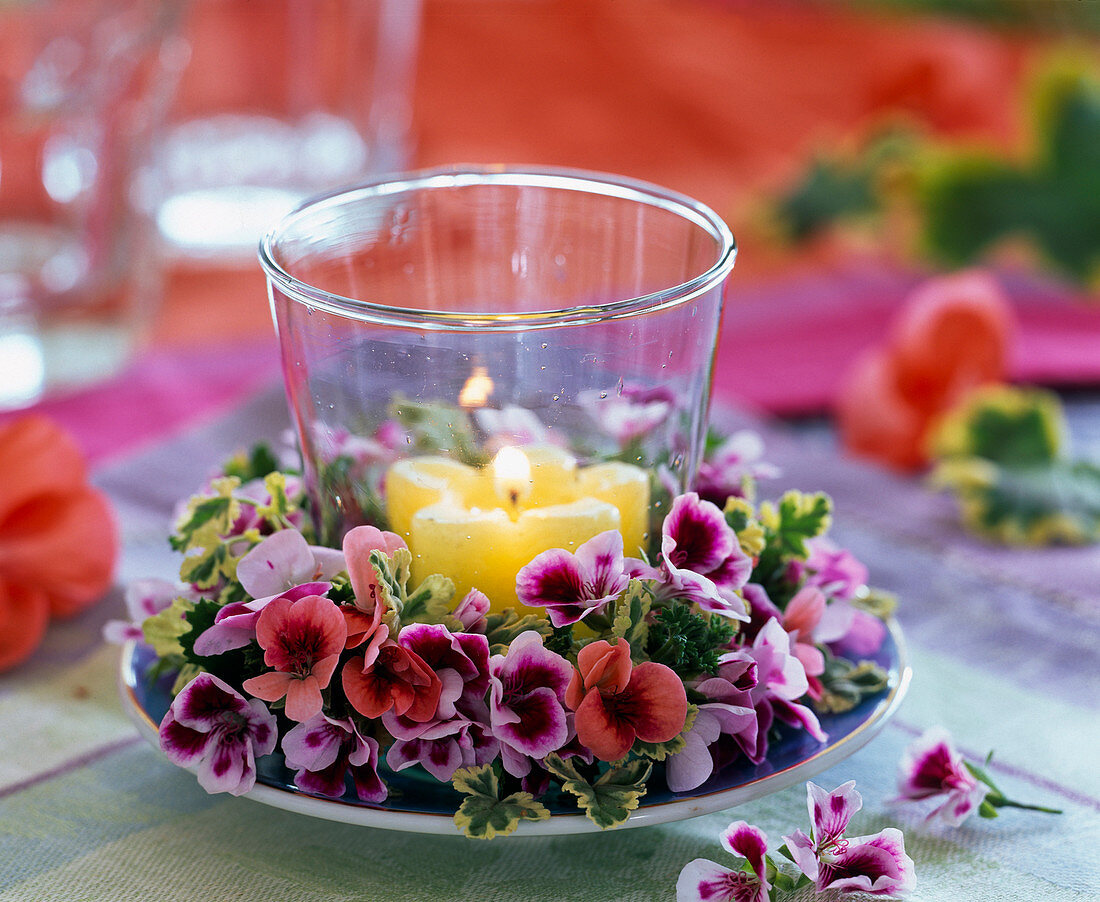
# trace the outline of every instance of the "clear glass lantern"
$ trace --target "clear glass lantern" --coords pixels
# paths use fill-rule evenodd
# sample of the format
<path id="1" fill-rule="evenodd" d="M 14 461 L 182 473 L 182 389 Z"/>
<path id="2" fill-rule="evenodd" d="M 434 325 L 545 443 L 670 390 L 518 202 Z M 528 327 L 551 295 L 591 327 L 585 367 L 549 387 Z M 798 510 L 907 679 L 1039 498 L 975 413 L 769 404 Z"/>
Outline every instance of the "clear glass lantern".
<path id="1" fill-rule="evenodd" d="M 703 450 L 713 361 L 725 282 L 733 266 L 736 246 L 728 228 L 710 209 L 686 197 L 651 185 L 592 172 L 489 168 L 419 172 L 317 198 L 301 205 L 264 238 L 260 251 L 282 356 L 288 400 L 301 445 L 305 476 L 321 541 L 335 543 L 353 525 L 370 524 L 401 534 L 413 553 L 413 580 L 438 572 L 455 580 L 457 594 L 478 587 L 497 608 L 515 605 L 515 572 L 539 553 L 554 547 L 574 551 L 599 532 L 619 530 L 627 557 L 653 557 L 670 499 L 690 485 Z"/>

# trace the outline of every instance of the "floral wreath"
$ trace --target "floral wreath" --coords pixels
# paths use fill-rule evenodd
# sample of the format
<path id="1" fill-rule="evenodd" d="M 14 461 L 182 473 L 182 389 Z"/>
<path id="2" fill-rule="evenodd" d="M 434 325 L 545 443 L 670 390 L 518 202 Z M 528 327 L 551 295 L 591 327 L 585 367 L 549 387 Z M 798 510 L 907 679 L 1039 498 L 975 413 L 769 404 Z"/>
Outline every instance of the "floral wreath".
<path id="1" fill-rule="evenodd" d="M 133 623 L 110 623 L 108 637 L 145 641 L 158 656 L 150 677 L 176 673 L 171 706 L 159 726 L 159 744 L 171 762 L 194 771 L 206 791 L 244 794 L 256 784 L 258 757 L 281 754 L 299 792 L 335 799 L 351 792 L 365 804 L 381 804 L 389 793 L 383 774 L 417 767 L 463 794 L 453 820 L 468 837 L 489 838 L 550 816 L 546 793 L 562 792 L 602 829 L 620 825 L 636 808 L 656 767 L 673 793 L 693 790 L 734 759 L 760 764 L 782 730 L 803 730 L 824 744 L 818 713 L 846 711 L 887 687 L 887 674 L 869 658 L 882 644 L 894 600 L 868 588 L 866 567 L 826 538 L 832 513 L 829 496 L 789 491 L 776 501 L 755 502 L 757 479 L 775 472 L 760 461 L 760 437 L 741 431 L 726 439 L 712 433 L 694 490 L 671 498 L 652 561 L 626 557 L 619 531 L 602 532 L 575 550 L 545 550 L 519 571 L 515 591 L 521 607 L 495 612 L 477 588 L 459 599 L 448 576 L 437 574 L 410 586 L 411 553 L 400 536 L 366 524 L 349 530 L 338 549 L 318 544 L 302 480 L 262 445 L 234 458 L 181 508 L 169 542 L 183 557 L 179 584 L 156 579 L 134 582 L 127 595 Z M 367 442 L 335 452 L 329 466 L 347 473 Z"/>

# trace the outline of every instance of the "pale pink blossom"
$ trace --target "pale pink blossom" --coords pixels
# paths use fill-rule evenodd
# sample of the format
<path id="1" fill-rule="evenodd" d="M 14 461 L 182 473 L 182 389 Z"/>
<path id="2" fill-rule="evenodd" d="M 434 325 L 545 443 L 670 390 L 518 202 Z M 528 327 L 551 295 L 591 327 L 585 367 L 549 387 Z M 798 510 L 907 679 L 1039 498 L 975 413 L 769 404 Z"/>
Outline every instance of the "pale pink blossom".
<path id="1" fill-rule="evenodd" d="M 746 497 L 749 487 L 754 480 L 762 478 L 773 478 L 779 475 L 778 469 L 762 460 L 764 445 L 759 433 L 751 430 L 739 430 L 724 440 L 721 445 L 707 455 L 701 463 L 692 488 L 704 499 L 722 508 L 729 497 Z"/>
<path id="2" fill-rule="evenodd" d="M 643 437 L 667 421 L 675 406 L 675 397 L 670 390 L 662 386 L 651 388 L 628 384 L 613 390 L 590 390 L 581 392 L 578 396 L 579 405 L 586 410 L 599 428 L 612 437 L 622 446 L 637 438 Z"/>
<path id="3" fill-rule="evenodd" d="M 374 737 L 361 735 L 351 718 L 337 720 L 320 713 L 285 732 L 281 743 L 287 767 L 296 771 L 295 783 L 301 791 L 336 798 L 343 796 L 346 790 L 346 777 L 350 774 L 358 797 L 365 802 L 380 803 L 388 796 L 387 788 L 377 773 L 379 746 Z"/>
<path id="4" fill-rule="evenodd" d="M 103 636 L 106 641 L 119 644 L 132 640 L 137 641 L 145 641 L 142 625 L 146 619 L 155 615 L 168 608 L 176 598 L 181 597 L 193 600 L 197 597 L 190 587 L 156 578 L 147 578 L 133 581 L 126 586 L 124 600 L 129 620 L 110 620 L 103 626 Z"/>
<path id="5" fill-rule="evenodd" d="M 188 683 L 173 701 L 159 728 L 160 747 L 174 764 L 196 771 L 200 785 L 209 792 L 227 792 L 236 796 L 251 791 L 256 781 L 256 759 L 272 752 L 277 740 L 276 719 L 260 700 L 247 700 L 222 680 L 208 673 L 201 673 Z"/>

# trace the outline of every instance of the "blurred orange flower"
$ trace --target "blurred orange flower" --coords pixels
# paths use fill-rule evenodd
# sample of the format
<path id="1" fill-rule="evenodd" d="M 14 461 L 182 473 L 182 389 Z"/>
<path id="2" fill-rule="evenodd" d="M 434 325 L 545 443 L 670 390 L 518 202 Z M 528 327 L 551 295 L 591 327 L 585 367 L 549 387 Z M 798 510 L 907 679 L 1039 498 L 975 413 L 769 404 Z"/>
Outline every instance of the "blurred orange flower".
<path id="1" fill-rule="evenodd" d="M 110 584 L 118 549 L 117 532 L 110 504 L 102 493 L 88 485 L 84 458 L 72 438 L 51 419 L 33 414 L 0 426 L 0 557 L 0 670 L 5 670 L 26 659 L 38 646 L 51 616 L 67 617 L 78 613 L 100 597 Z"/>
<path id="2" fill-rule="evenodd" d="M 856 455 L 876 460 L 899 470 L 916 470 L 928 462 L 927 439 L 938 418 L 975 387 L 1004 380 L 1014 327 L 1013 311 L 994 279 L 983 272 L 971 271 L 931 279 L 917 288 L 906 301 L 887 341 L 857 359 L 842 384 L 835 411 L 843 447 Z"/>

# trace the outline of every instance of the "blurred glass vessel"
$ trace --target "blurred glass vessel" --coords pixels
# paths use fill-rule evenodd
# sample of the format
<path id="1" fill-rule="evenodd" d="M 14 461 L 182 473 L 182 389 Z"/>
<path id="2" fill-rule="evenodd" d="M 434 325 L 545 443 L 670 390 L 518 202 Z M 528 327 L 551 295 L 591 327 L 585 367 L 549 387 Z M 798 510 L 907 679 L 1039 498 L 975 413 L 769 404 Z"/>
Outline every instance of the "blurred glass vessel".
<path id="1" fill-rule="evenodd" d="M 119 0 L 111 3 L 70 0 L 0 3 L 0 408 L 28 405 L 47 392 L 75 387 L 112 375 L 127 361 L 159 301 L 158 267 L 134 189 L 176 81 L 178 53 L 171 43 L 180 10 L 172 0 Z"/>
<path id="2" fill-rule="evenodd" d="M 257 240 L 277 220 L 307 196 L 405 166 L 412 84 L 420 21 L 420 0 L 191 0 L 185 30 L 191 55 L 171 117 L 172 123 L 158 149 L 154 197 L 155 217 L 165 253 L 173 260 L 236 264 L 253 260 Z"/>
<path id="3" fill-rule="evenodd" d="M 314 199 L 290 214 L 261 243 L 291 411 L 296 423 L 315 519 L 326 542 L 336 542 L 349 527 L 365 522 L 396 531 L 409 541 L 414 578 L 442 571 L 462 590 L 477 585 L 497 604 L 514 603 L 515 571 L 537 553 L 554 546 L 572 550 L 599 533 L 618 529 L 629 557 L 652 551 L 671 497 L 690 484 L 703 452 L 712 367 L 724 286 L 736 256 L 731 233 L 714 212 L 690 199 L 648 184 L 594 173 L 532 169 L 464 169 L 416 173 Z"/>

